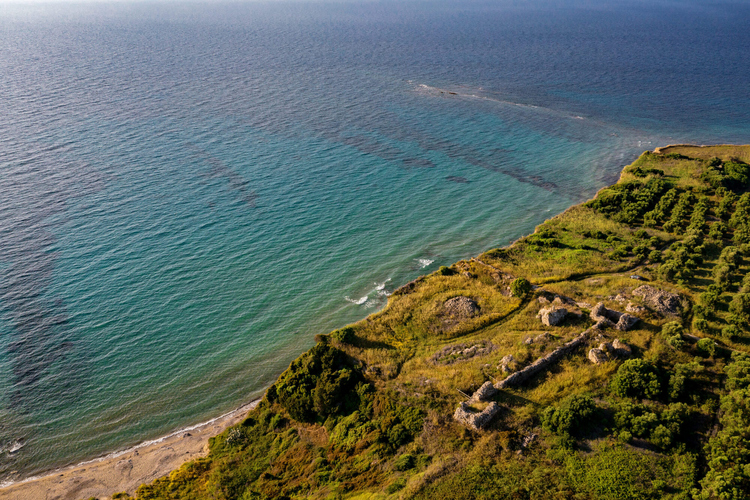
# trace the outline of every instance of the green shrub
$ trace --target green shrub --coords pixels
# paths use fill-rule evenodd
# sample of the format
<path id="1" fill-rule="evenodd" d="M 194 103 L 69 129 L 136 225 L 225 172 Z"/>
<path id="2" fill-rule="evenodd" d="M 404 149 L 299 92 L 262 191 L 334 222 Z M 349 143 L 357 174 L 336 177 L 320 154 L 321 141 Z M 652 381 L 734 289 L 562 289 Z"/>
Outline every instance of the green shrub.
<path id="1" fill-rule="evenodd" d="M 645 259 L 649 253 L 649 248 L 645 245 L 639 245 L 633 248 L 633 253 L 637 256 L 642 259 Z"/>
<path id="2" fill-rule="evenodd" d="M 683 331 L 683 327 L 680 323 L 676 321 L 665 323 L 662 327 L 661 332 L 664 337 L 671 337 L 675 335 L 682 335 Z"/>
<path id="3" fill-rule="evenodd" d="M 731 391 L 721 399 L 720 428 L 716 436 L 711 438 L 706 448 L 709 471 L 700 482 L 701 490 L 693 498 L 705 500 L 716 498 L 730 500 L 746 500 L 750 491 L 750 391 L 747 386 L 750 382 L 750 359 L 744 354 L 732 354 L 733 362 L 728 365 L 726 370 L 728 375 L 727 388 Z"/>
<path id="4" fill-rule="evenodd" d="M 510 284 L 511 295 L 515 297 L 525 297 L 531 290 L 531 283 L 526 279 L 522 277 L 518 277 Z"/>
<path id="5" fill-rule="evenodd" d="M 735 246 L 726 246 L 722 251 L 719 258 L 719 262 L 726 263 L 731 269 L 735 269 L 741 263 L 742 259 L 741 253 L 739 248 Z"/>
<path id="6" fill-rule="evenodd" d="M 656 205 L 669 186 L 662 178 L 650 178 L 647 182 L 636 181 L 621 182 L 601 191 L 595 199 L 586 203 L 586 205 L 619 222 L 627 224 L 634 224 L 641 220 L 650 209 Z"/>
<path id="7" fill-rule="evenodd" d="M 290 367 L 280 376 L 278 381 L 267 391 L 266 397 L 272 403 L 278 401 L 296 421 L 309 422 L 358 406 L 357 394 L 352 390 L 361 379 L 361 375 L 353 371 L 348 365 L 345 353 L 325 343 L 321 342 L 291 363 Z"/>
<path id="8" fill-rule="evenodd" d="M 674 365 L 669 381 L 669 398 L 674 401 L 680 400 L 687 394 L 688 384 L 695 373 L 701 370 L 700 364 L 696 362 L 692 362 L 690 363 L 678 363 Z"/>
<path id="9" fill-rule="evenodd" d="M 722 222 L 717 222 L 712 224 L 708 234 L 708 236 L 710 239 L 719 241 L 723 239 L 727 229 L 726 225 Z"/>
<path id="10" fill-rule="evenodd" d="M 707 333 L 709 328 L 709 324 L 708 324 L 707 320 L 702 317 L 696 317 L 693 322 L 693 330 L 703 333 Z"/>
<path id="11" fill-rule="evenodd" d="M 750 165 L 736 160 L 734 161 L 727 162 L 723 164 L 725 175 L 725 185 L 731 189 L 744 189 L 748 184 L 750 180 Z"/>
<path id="12" fill-rule="evenodd" d="M 701 338 L 697 343 L 697 349 L 705 355 L 710 356 L 714 356 L 716 352 L 716 343 L 711 339 L 705 338 Z"/>
<path id="13" fill-rule="evenodd" d="M 389 484 L 386 488 L 386 494 L 394 494 L 402 489 L 406 486 L 407 478 L 405 477 L 399 477 Z"/>
<path id="14" fill-rule="evenodd" d="M 355 341 L 356 337 L 354 328 L 350 327 L 346 327 L 341 329 L 331 332 L 329 336 L 331 340 L 339 343 L 346 344 L 350 344 Z"/>
<path id="15" fill-rule="evenodd" d="M 565 466 L 574 484 L 585 495 L 559 495 L 554 498 L 586 498 L 616 500 L 638 500 L 671 498 L 675 500 L 689 498 L 696 473 L 695 457 L 689 454 L 667 457 L 642 453 L 620 445 L 603 449 L 594 454 L 575 454 L 566 460 Z M 672 496 L 663 495 L 664 491 L 672 492 Z M 514 498 L 537 498 L 518 495 Z"/>
<path id="16" fill-rule="evenodd" d="M 659 250 L 654 250 L 649 253 L 648 258 L 649 261 L 655 263 L 660 262 L 662 258 L 662 254 Z"/>
<path id="17" fill-rule="evenodd" d="M 750 324 L 750 293 L 740 293 L 735 295 L 729 305 L 729 311 L 738 317 L 738 321 L 746 330 Z"/>
<path id="18" fill-rule="evenodd" d="M 675 336 L 668 337 L 667 340 L 667 344 L 673 348 L 677 350 L 681 350 L 684 347 L 685 343 L 684 339 L 683 339 L 682 335 L 673 335 Z"/>
<path id="19" fill-rule="evenodd" d="M 673 443 L 674 438 L 673 434 L 665 425 L 659 425 L 651 432 L 650 439 L 651 442 L 658 447 L 665 449 L 669 448 Z"/>
<path id="20" fill-rule="evenodd" d="M 714 289 L 710 289 L 700 294 L 698 299 L 700 303 L 706 312 L 714 310 L 716 306 L 720 299 L 720 293 Z"/>
<path id="21" fill-rule="evenodd" d="M 407 453 L 398 457 L 394 462 L 394 469 L 398 471 L 405 471 L 414 468 L 416 464 L 416 460 L 415 456 L 409 453 Z"/>
<path id="22" fill-rule="evenodd" d="M 612 380 L 610 386 L 611 391 L 616 395 L 622 397 L 629 397 L 653 399 L 657 398 L 661 391 L 661 387 L 657 371 L 654 366 L 642 359 L 632 359 L 624 362 L 619 368 Z"/>
<path id="23" fill-rule="evenodd" d="M 678 322 L 673 321 L 667 323 L 662 326 L 662 335 L 670 346 L 678 350 L 683 348 L 685 343 L 683 337 L 683 330 L 682 325 Z"/>
<path id="24" fill-rule="evenodd" d="M 716 215 L 721 219 L 726 220 L 734 205 L 738 198 L 736 194 L 730 191 L 723 197 L 716 210 Z"/>
<path id="25" fill-rule="evenodd" d="M 445 266 L 440 266 L 437 272 L 439 275 L 446 276 L 450 276 L 456 274 L 456 271 L 449 267 Z"/>
<path id="26" fill-rule="evenodd" d="M 575 434 L 594 414 L 596 407 L 592 399 L 588 396 L 577 395 L 573 395 L 566 398 L 557 406 L 551 406 L 545 409 L 541 417 L 542 426 L 549 431 L 560 435 L 567 434 Z"/>
<path id="27" fill-rule="evenodd" d="M 726 339 L 731 340 L 740 336 L 741 332 L 736 325 L 732 325 L 730 324 L 721 329 L 721 333 L 722 337 Z"/>

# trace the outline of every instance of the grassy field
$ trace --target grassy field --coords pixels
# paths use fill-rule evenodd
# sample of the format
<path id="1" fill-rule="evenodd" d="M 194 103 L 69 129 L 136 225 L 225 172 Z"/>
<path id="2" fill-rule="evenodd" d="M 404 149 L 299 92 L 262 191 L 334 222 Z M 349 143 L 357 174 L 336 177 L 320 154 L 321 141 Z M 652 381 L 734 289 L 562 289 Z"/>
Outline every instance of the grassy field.
<path id="1" fill-rule="evenodd" d="M 750 155 L 750 146 L 671 146 L 656 153 L 646 152 L 624 170 L 618 183 L 600 191 L 594 200 L 572 208 L 540 225 L 531 236 L 423 277 L 393 294 L 384 310 L 318 339 L 315 347 L 292 364 L 243 423 L 212 439 L 208 458 L 192 462 L 135 492 L 138 499 L 392 498 L 739 499 L 750 498 L 750 412 L 750 298 Z M 564 344 L 594 324 L 589 312 L 599 302 L 611 309 L 632 314 L 641 320 L 630 331 L 604 329 L 578 349 L 519 386 L 492 396 L 501 410 L 484 430 L 473 430 L 454 420 L 453 411 L 486 381 L 497 382 Z M 630 346 L 633 354 L 594 365 L 586 356 L 592 347 L 617 339 Z M 644 284 L 679 296 L 679 306 L 670 314 L 632 292 Z M 556 299 L 570 312 L 558 326 L 544 326 L 537 313 Z M 533 289 L 520 297 L 511 292 L 520 277 L 531 283 Z M 472 405 L 479 412 L 490 403 L 486 401 Z"/>

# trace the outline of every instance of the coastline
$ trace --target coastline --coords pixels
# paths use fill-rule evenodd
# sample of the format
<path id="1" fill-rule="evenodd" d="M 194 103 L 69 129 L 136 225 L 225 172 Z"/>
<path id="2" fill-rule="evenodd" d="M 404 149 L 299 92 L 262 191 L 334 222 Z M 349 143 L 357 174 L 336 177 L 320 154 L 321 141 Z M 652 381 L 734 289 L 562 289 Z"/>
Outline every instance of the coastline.
<path id="1" fill-rule="evenodd" d="M 141 485 L 168 474 L 186 462 L 206 455 L 208 451 L 208 440 L 243 420 L 248 412 L 260 404 L 261 397 L 243 405 L 236 409 L 207 421 L 180 429 L 162 437 L 144 442 L 124 450 L 113 452 L 106 455 L 12 483 L 0 485 L 0 499 L 20 499 L 77 500 L 93 497 L 104 499 L 115 493 L 126 491 L 131 494 Z"/>
<path id="2" fill-rule="evenodd" d="M 187 462 L 206 455 L 208 439 L 219 434 L 229 427 L 242 421 L 246 413 L 259 405 L 259 398 L 232 411 L 205 422 L 184 428 L 157 439 L 147 441 L 125 450 L 111 453 L 107 455 L 9 484 L 0 484 L 0 499 L 31 498 L 64 499 L 78 500 L 94 496 L 100 499 L 109 499 L 111 495 L 124 491 L 132 495 L 141 484 L 148 484 L 157 478 L 165 476 Z M 684 144 L 655 148 L 654 153 L 658 154 L 669 148 L 690 148 L 739 147 L 732 145 L 712 146 Z M 575 204 L 547 220 L 559 218 L 582 204 Z M 511 248 L 526 235 L 519 238 L 503 248 Z M 490 267 L 494 267 L 479 260 L 480 255 L 471 259 Z M 618 183 L 622 180 L 626 168 L 622 169 Z M 597 198 L 606 185 L 592 199 Z M 699 338 L 686 334 L 685 337 Z"/>
<path id="3" fill-rule="evenodd" d="M 149 440 L 131 447 L 73 465 L 63 467 L 11 483 L 0 483 L 0 500 L 12 499 L 44 498 L 50 500 L 78 500 L 93 497 L 103 500 L 109 500 L 112 495 L 123 491 L 133 495 L 140 485 L 150 483 L 156 479 L 167 475 L 189 461 L 208 455 L 208 440 L 243 420 L 246 414 L 260 403 L 262 397 L 243 405 L 236 409 L 202 423 L 183 428 L 156 439 Z M 532 232 L 520 236 L 501 248 L 511 248 L 524 238 L 537 231 L 536 227 Z M 581 204 L 576 203 L 550 218 L 560 217 Z M 655 154 L 660 149 L 680 146 L 705 147 L 685 144 L 681 145 L 670 145 L 654 149 Z M 597 198 L 600 191 L 609 187 L 604 185 L 593 197 Z M 483 253 L 470 257 L 477 260 Z"/>

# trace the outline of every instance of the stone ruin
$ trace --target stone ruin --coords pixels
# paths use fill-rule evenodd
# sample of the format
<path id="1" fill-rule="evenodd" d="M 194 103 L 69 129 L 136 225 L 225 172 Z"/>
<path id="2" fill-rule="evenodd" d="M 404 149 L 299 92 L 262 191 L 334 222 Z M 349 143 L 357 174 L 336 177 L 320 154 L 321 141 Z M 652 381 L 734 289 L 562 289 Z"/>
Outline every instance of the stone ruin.
<path id="1" fill-rule="evenodd" d="M 595 364 L 601 364 L 611 359 L 620 358 L 626 358 L 631 356 L 632 352 L 631 347 L 618 339 L 616 339 L 612 342 L 602 342 L 598 347 L 590 349 L 588 353 L 588 359 Z"/>
<path id="2" fill-rule="evenodd" d="M 641 297 L 644 303 L 649 307 L 663 315 L 675 315 L 679 314 L 682 306 L 681 299 L 679 295 L 661 290 L 649 285 L 643 285 L 633 290 L 632 294 Z"/>
<path id="3" fill-rule="evenodd" d="M 527 367 L 512 374 L 503 380 L 494 385 L 495 389 L 503 389 L 522 384 L 535 375 L 557 361 L 563 356 L 574 350 L 586 341 L 592 329 L 588 329 L 574 339 L 570 341 L 546 355 L 538 359 Z"/>
<path id="4" fill-rule="evenodd" d="M 467 402 L 461 402 L 453 415 L 454 419 L 460 423 L 474 430 L 480 430 L 486 427 L 500 411 L 502 407 L 495 402 L 491 402 L 483 411 L 479 412 L 472 411 Z"/>
<path id="5" fill-rule="evenodd" d="M 599 303 L 591 310 L 591 317 L 597 324 L 586 330 L 573 339 L 523 369 L 513 373 L 498 383 L 485 382 L 466 402 L 461 402 L 454 413 L 454 419 L 470 428 L 477 430 L 485 428 L 500 411 L 501 407 L 496 402 L 492 402 L 481 412 L 472 410 L 471 404 L 489 400 L 500 390 L 520 385 L 544 370 L 564 356 L 586 343 L 593 332 L 605 329 L 611 326 L 623 331 L 630 330 L 640 319 L 636 317 L 606 308 L 603 303 Z M 628 345 L 619 340 L 615 340 L 611 343 L 601 343 L 599 347 L 590 350 L 588 354 L 589 359 L 596 364 L 602 363 L 616 357 L 629 357 L 632 351 Z M 501 364 L 504 368 L 513 361 L 512 356 L 506 356 Z"/>
<path id="6" fill-rule="evenodd" d="M 472 395 L 467 402 L 461 402 L 454 413 L 454 419 L 460 423 L 475 430 L 480 430 L 487 426 L 500 411 L 503 408 L 495 402 L 491 402 L 483 411 L 479 412 L 472 410 L 471 404 L 487 401 L 499 392 L 489 380 L 478 389 Z"/>
<path id="7" fill-rule="evenodd" d="M 555 326 L 559 324 L 566 316 L 568 312 L 566 308 L 552 305 L 546 308 L 543 308 L 539 311 L 538 315 L 542 323 L 547 326 Z"/>
<path id="8" fill-rule="evenodd" d="M 466 296 L 457 296 L 446 301 L 443 305 L 444 313 L 451 317 L 458 319 L 467 319 L 475 316 L 480 313 L 480 308 L 476 301 Z"/>
<path id="9" fill-rule="evenodd" d="M 516 360 L 513 355 L 510 354 L 505 356 L 501 359 L 500 363 L 497 368 L 504 373 L 510 373 L 516 370 L 515 369 L 517 364 Z"/>
<path id="10" fill-rule="evenodd" d="M 435 364 L 442 365 L 449 365 L 454 363 L 471 359 L 478 356 L 482 356 L 490 353 L 495 350 L 496 346 L 491 342 L 486 340 L 482 340 L 474 343 L 462 343 L 444 347 L 436 352 L 430 357 L 430 361 Z"/>
<path id="11" fill-rule="evenodd" d="M 595 329 L 603 330 L 609 327 L 613 327 L 619 330 L 624 331 L 630 330 L 640 319 L 627 313 L 623 313 L 613 310 L 607 308 L 600 302 L 591 310 L 590 318 L 596 322 Z"/>

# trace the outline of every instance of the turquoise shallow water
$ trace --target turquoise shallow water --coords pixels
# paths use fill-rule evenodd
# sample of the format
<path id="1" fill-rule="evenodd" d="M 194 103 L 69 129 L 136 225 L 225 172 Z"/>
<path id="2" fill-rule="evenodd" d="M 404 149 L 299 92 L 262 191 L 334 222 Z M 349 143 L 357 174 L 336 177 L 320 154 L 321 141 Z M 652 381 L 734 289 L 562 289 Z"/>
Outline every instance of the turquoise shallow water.
<path id="1" fill-rule="evenodd" d="M 10 480 L 107 453 L 213 417 L 260 395 L 291 360 L 313 344 L 313 337 L 382 308 L 388 292 L 418 275 L 515 239 L 549 217 L 593 195 L 643 150 L 672 142 L 747 142 L 750 120 L 744 87 L 749 67 L 743 26 L 749 10 L 740 3 L 711 8 L 687 1 L 683 5 L 518 3 L 279 3 L 233 4 L 11 5 L 0 6 L 1 71 L 0 104 L 0 339 L 0 474 Z"/>

